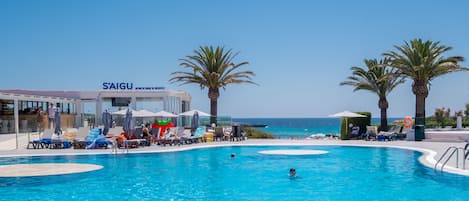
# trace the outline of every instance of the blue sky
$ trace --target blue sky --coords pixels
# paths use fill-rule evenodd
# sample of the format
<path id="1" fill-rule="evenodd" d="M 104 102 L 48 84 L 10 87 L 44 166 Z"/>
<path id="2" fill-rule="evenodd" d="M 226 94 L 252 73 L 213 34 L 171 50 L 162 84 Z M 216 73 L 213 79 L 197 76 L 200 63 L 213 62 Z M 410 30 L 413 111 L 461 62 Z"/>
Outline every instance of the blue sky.
<path id="1" fill-rule="evenodd" d="M 385 1 L 211 1 L 192 1 L 186 0 L 164 1 L 64 1 L 60 0 L 24 1 L 0 0 L 0 62 L 1 70 L 0 89 L 86 90 L 100 90 L 102 81 L 131 82 L 143 86 L 162 86 L 171 89 L 188 91 L 193 97 L 192 107 L 209 112 L 208 92 L 195 85 L 181 85 L 168 83 L 171 72 L 182 70 L 179 59 L 191 54 L 201 45 L 224 46 L 240 53 L 236 61 L 250 61 L 244 68 L 256 72 L 255 80 L 259 85 L 233 85 L 222 91 L 219 101 L 219 114 L 237 117 L 321 117 L 344 110 L 372 112 L 374 117 L 379 117 L 378 96 L 365 91 L 353 92 L 351 87 L 338 84 L 351 74 L 350 66 L 363 66 L 364 58 L 379 58 L 384 51 L 394 50 L 393 46 L 415 38 L 429 39 L 454 47 L 447 56 L 459 55 L 469 59 L 469 3 L 465 1 L 407 1 L 403 0 Z M 437 78 L 432 82 L 430 94 L 427 99 L 427 115 L 431 115 L 436 107 L 449 107 L 453 110 L 461 110 L 469 101 L 468 72 L 460 72 Z M 413 81 L 409 80 L 388 96 L 390 104 L 388 113 L 390 117 L 414 116 L 415 100 L 410 87 Z M 467 61 L 462 66 L 469 66 Z"/>

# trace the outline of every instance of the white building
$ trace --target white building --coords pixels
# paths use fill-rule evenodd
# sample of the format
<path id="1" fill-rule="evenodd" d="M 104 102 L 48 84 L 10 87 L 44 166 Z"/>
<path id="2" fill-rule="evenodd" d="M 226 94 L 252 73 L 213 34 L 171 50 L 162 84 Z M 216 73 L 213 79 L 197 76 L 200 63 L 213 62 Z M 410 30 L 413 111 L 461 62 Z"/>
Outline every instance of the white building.
<path id="1" fill-rule="evenodd" d="M 191 95 L 183 91 L 167 90 L 160 87 L 133 87 L 133 83 L 103 83 L 103 90 L 95 91 L 52 91 L 30 90 L 0 90 L 0 133 L 11 133 L 18 132 L 35 131 L 37 127 L 35 120 L 36 112 L 37 108 L 42 107 L 43 111 L 47 112 L 47 108 L 52 103 L 60 110 L 61 114 L 63 127 L 75 127 L 82 126 L 89 121 L 96 122 L 100 125 L 102 113 L 106 110 L 111 112 L 129 108 L 135 110 L 146 109 L 152 111 L 163 110 L 177 114 L 190 110 Z"/>

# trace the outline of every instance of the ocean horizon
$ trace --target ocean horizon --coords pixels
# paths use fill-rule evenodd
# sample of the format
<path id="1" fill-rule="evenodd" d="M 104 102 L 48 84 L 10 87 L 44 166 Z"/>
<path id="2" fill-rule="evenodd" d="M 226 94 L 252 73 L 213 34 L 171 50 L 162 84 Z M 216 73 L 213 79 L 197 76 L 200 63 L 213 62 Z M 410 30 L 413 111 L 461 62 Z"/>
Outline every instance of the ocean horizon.
<path id="1" fill-rule="evenodd" d="M 341 118 L 283 118 L 271 117 L 269 118 L 233 118 L 232 121 L 237 123 L 255 125 L 266 125 L 266 128 L 261 127 L 257 128 L 263 131 L 270 133 L 277 138 L 304 138 L 313 135 L 323 134 L 326 135 L 340 135 L 340 126 Z M 380 124 L 380 118 L 372 118 L 371 121 L 372 124 Z M 391 123 L 397 120 L 401 120 L 404 118 L 398 118 L 394 117 L 392 118 L 388 118 L 388 122 Z"/>

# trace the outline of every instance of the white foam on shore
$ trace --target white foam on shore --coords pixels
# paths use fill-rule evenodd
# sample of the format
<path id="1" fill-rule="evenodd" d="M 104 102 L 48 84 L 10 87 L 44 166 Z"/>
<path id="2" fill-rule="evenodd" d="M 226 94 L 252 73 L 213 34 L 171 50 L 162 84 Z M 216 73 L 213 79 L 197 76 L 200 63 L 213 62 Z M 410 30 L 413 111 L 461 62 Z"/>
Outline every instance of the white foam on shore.
<path id="1" fill-rule="evenodd" d="M 318 155 L 330 153 L 328 151 L 318 150 L 265 150 L 267 151 L 263 151 L 257 152 L 261 154 L 274 155 Z"/>
<path id="2" fill-rule="evenodd" d="M 0 177 L 20 177 L 41 176 L 45 176 L 58 175 L 78 173 L 93 171 L 98 170 L 103 168 L 103 166 L 91 164 L 62 163 L 43 163 L 39 164 L 24 164 L 2 165 L 0 167 Z"/>

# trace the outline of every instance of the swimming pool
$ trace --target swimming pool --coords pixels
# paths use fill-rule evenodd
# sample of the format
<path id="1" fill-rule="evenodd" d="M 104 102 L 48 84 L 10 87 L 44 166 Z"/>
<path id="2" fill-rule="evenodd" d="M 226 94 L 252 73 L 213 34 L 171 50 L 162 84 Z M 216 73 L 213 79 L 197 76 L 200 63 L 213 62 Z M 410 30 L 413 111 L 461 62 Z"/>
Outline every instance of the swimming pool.
<path id="1" fill-rule="evenodd" d="M 390 148 L 350 147 L 344 146 L 235 146 L 231 147 L 207 148 L 179 152 L 136 154 L 63 156 L 0 158 L 0 164 L 64 162 L 102 164 L 103 169 L 94 172 L 57 176 L 17 178 L 0 178 L 0 194 L 2 200 L 107 200 L 118 198 L 125 200 L 292 200 L 466 200 L 469 195 L 469 177 L 437 172 L 420 164 L 417 159 L 422 154 L 414 151 Z M 323 155 L 299 156 L 279 156 L 258 154 L 258 151 L 288 149 L 322 150 L 330 152 Z M 295 167 L 299 176 L 295 179 L 290 179 L 287 175 L 291 167 Z M 235 159 L 230 157 L 230 153 L 236 153 Z"/>

